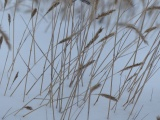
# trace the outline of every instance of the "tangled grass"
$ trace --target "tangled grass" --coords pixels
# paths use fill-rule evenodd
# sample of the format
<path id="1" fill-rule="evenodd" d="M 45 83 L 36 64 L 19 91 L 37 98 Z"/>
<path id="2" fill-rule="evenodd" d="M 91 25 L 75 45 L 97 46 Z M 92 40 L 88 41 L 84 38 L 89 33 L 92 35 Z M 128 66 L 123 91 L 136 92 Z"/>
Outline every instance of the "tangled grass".
<path id="1" fill-rule="evenodd" d="M 29 1 L 17 0 L 13 1 L 5 0 L 3 4 L 2 0 L 1 2 L 3 6 L 1 18 L 1 27 L 0 31 L 1 35 L 0 42 L 1 49 L 4 49 L 2 44 L 4 40 L 10 50 L 2 54 L 7 56 L 1 65 L 3 68 L 0 80 L 0 84 L 5 83 L 5 88 L 4 95 L 12 96 L 18 91 L 19 87 L 23 93 L 22 100 L 27 103 L 19 109 L 14 111 L 12 114 L 16 115 L 20 113 L 24 108 L 30 111 L 22 116 L 24 117 L 45 106 L 51 106 L 53 114 L 53 119 L 56 119 L 55 110 L 58 110 L 61 114 L 59 119 L 77 119 L 81 114 L 85 106 L 87 106 L 87 119 L 89 119 L 93 102 L 95 106 L 101 97 L 105 97 L 108 102 L 107 118 L 109 118 L 112 110 L 116 110 L 116 107 L 125 91 L 128 91 L 126 99 L 123 104 L 124 110 L 132 103 L 132 109 L 128 118 L 129 119 L 134 110 L 137 103 L 147 82 L 156 74 L 159 69 L 159 61 L 160 57 L 159 50 L 160 43 L 159 38 L 159 26 L 158 22 L 159 16 L 159 5 L 156 0 L 140 0 L 140 4 L 135 1 L 129 0 L 116 0 L 112 1 L 98 0 L 93 1 L 89 0 L 46 0 L 35 0 Z M 17 28 L 16 23 L 18 17 L 23 23 L 24 29 L 21 34 L 17 33 Z M 3 23 L 7 14 L 9 33 L 4 32 Z M 35 101 L 41 104 L 35 108 L 31 108 L 30 104 Z M 32 99 L 28 100 L 27 96 L 32 95 L 36 90 L 36 95 Z M 40 40 L 42 36 L 48 34 L 45 41 Z M 7 73 L 8 81 L 4 80 L 5 70 Z M 43 33 L 40 35 L 39 30 L 43 29 Z M 93 96 L 95 101 L 91 100 Z M 152 34 L 154 35 L 150 41 Z M 19 61 L 21 61 L 21 65 L 19 65 Z M 22 36 L 17 39 L 17 36 Z"/>

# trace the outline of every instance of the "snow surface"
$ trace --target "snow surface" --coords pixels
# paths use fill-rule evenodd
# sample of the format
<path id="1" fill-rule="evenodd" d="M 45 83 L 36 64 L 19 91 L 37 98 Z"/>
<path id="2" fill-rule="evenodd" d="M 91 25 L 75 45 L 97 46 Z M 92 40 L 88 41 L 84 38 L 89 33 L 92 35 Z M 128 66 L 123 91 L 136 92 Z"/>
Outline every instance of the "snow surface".
<path id="1" fill-rule="evenodd" d="M 53 120 L 52 109 L 49 105 L 41 107 L 40 109 L 36 110 L 30 114 L 27 114 L 32 111 L 22 108 L 25 105 L 40 92 L 41 78 L 37 83 L 29 93 L 29 94 L 25 96 L 25 100 L 23 101 L 25 81 L 24 77 L 27 71 L 27 68 L 20 56 L 21 55 L 27 64 L 30 50 L 30 46 L 32 39 L 29 35 L 16 60 L 10 82 L 7 90 L 6 95 L 4 95 L 9 77 L 8 70 L 11 64 L 12 60 L 12 51 L 13 50 L 9 51 L 9 56 L 4 74 L 0 88 L 0 119 L 4 118 L 4 120 Z M 160 90 L 159 81 L 159 77 L 158 73 L 151 78 L 145 86 L 143 91 L 129 120 L 155 120 L 158 115 L 160 115 L 160 98 L 159 94 Z M 90 115 L 89 120 L 106 120 L 108 111 L 109 101 L 108 99 L 101 97 L 95 106 L 94 103 L 97 97 L 96 93 L 98 94 L 100 90 L 96 90 L 91 97 L 91 103 Z M 128 117 L 132 109 L 133 105 L 130 105 L 124 110 L 123 104 L 125 103 L 128 96 L 128 92 L 126 90 L 118 101 L 116 108 L 110 111 L 110 116 L 109 120 L 127 120 Z M 45 28 L 47 24 L 45 21 L 42 21 L 36 32 L 35 38 L 38 44 L 45 54 L 47 52 L 49 43 L 51 39 L 51 28 L 45 33 Z M 20 12 L 16 14 L 15 25 L 15 50 L 17 51 L 19 44 L 26 26 L 22 18 L 23 16 L 26 23 L 28 23 L 30 16 L 25 16 Z M 0 77 L 1 77 L 6 59 L 7 55 L 8 49 L 4 42 L 3 43 L 0 50 Z M 40 76 L 43 70 L 43 67 L 45 60 L 44 56 L 33 68 L 31 71 L 33 75 L 37 78 Z M 124 75 L 120 76 L 120 73 L 114 76 L 112 95 L 115 95 L 119 89 L 120 79 L 127 77 Z M 83 77 L 84 86 L 80 88 L 80 93 L 85 92 L 90 77 L 89 75 L 91 70 L 88 68 Z M 121 63 L 125 62 L 127 60 L 127 56 L 115 62 L 115 73 L 124 67 Z M 87 102 L 77 120 L 86 120 L 87 118 L 88 106 L 88 102 Z M 37 108 L 41 105 L 42 99 L 35 99 L 29 103 L 28 106 L 32 106 L 33 110 Z M 5 12 L 2 26 L 3 30 L 9 35 L 9 28 L 7 20 L 7 15 Z M 45 74 L 43 90 L 49 85 L 50 79 L 50 70 L 49 68 Z M 72 89 L 69 86 L 69 80 L 66 80 L 64 84 L 64 96 L 68 96 Z M 30 73 L 29 73 L 27 84 L 27 92 L 36 80 Z M 76 104 L 72 109 L 71 120 L 75 120 L 79 110 Z M 105 49 L 102 53 L 98 64 L 100 64 L 106 54 L 105 50 L 112 49 L 113 45 L 111 42 L 109 46 L 105 46 Z M 139 54 L 139 58 L 136 62 L 140 62 L 144 57 L 148 48 L 146 47 L 145 49 L 141 50 Z M 107 81 L 103 90 L 103 93 L 109 94 L 110 85 L 110 81 Z M 60 110 L 55 108 L 54 110 L 55 118 L 56 120 L 60 120 L 62 113 L 58 111 Z M 36 61 L 43 56 L 40 50 L 36 46 Z M 11 84 L 17 72 L 19 72 L 18 78 L 10 89 Z M 63 39 L 63 28 L 65 24 L 63 21 L 62 25 L 61 34 L 59 40 Z M 22 79 L 23 81 L 21 84 L 16 90 L 13 95 L 11 95 L 15 89 L 18 84 Z M 43 98 L 47 94 L 47 90 L 43 94 L 38 96 L 37 98 Z M 92 85 L 98 81 L 101 77 L 101 73 L 93 82 Z M 93 37 L 93 31 L 90 31 L 88 39 Z M 34 64 L 33 53 L 30 67 Z M 76 55 L 77 50 L 73 51 L 73 56 Z M 62 50 L 62 46 L 58 48 L 58 52 Z M 66 104 L 67 100 L 63 99 L 63 104 Z M 111 104 L 111 108 L 115 104 L 114 100 Z M 81 105 L 84 101 L 81 101 L 77 104 Z M 23 109 L 16 114 L 17 110 L 22 109 Z M 58 60 L 56 60 L 55 65 L 58 64 Z M 100 25 L 97 25 L 96 28 L 100 28 Z M 128 52 L 133 51 L 134 47 L 130 50 Z M 54 32 L 58 34 L 58 29 Z M 10 33 L 12 39 L 12 29 Z M 121 33 L 117 36 L 119 37 L 123 34 Z M 58 37 L 55 33 L 55 39 Z M 47 101 L 46 99 L 42 105 Z M 11 22 L 11 27 L 13 24 Z M 95 28 L 92 26 L 93 30 Z M 28 32 L 24 34 L 27 35 Z M 132 34 L 131 38 L 134 36 Z M 57 22 L 60 24 L 60 21 Z M 49 96 L 46 98 L 49 99 Z M 31 28 L 31 24 L 29 27 Z M 55 88 L 53 91 L 57 89 Z M 68 119 L 66 116 L 66 120 Z M 27 115 L 24 117 L 22 116 Z M 59 25 L 56 26 L 59 27 Z"/>

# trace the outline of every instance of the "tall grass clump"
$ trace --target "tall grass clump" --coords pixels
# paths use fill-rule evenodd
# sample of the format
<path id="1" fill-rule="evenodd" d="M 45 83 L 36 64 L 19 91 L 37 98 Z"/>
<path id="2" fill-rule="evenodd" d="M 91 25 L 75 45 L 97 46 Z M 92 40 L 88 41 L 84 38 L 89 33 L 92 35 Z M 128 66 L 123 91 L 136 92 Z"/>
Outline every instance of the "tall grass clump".
<path id="1" fill-rule="evenodd" d="M 159 3 L 155 0 L 112 0 L 114 1 L 106 0 L 47 0 L 37 0 L 23 1 L 19 0 L 9 1 L 11 0 L 0 1 L 4 8 L 1 10 L 0 45 L 0 53 L 2 58 L 0 72 L 0 85 L 4 87 L 4 96 L 8 96 L 12 97 L 19 95 L 24 104 L 22 107 L 8 115 L 20 115 L 24 117 L 28 116 L 38 110 L 47 106 L 52 113 L 52 119 L 55 120 L 59 119 L 64 120 L 64 119 L 73 120 L 77 119 L 85 113 L 87 119 L 89 120 L 93 111 L 94 107 L 97 107 L 99 101 L 104 100 L 106 104 L 106 119 L 110 117 L 120 103 L 118 102 L 125 96 L 125 101 L 120 102 L 125 110 L 131 105 L 132 108 L 128 117 L 129 120 L 143 91 L 146 84 L 159 70 L 159 61 L 160 57 L 159 50 L 160 43 L 159 36 Z M 30 110 L 24 114 L 24 109 Z"/>

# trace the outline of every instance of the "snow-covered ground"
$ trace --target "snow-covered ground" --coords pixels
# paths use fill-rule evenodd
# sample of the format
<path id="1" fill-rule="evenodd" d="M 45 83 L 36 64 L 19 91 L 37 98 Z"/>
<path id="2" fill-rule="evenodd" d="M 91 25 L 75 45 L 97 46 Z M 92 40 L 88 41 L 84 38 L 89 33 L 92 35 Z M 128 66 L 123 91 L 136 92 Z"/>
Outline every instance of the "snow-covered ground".
<path id="1" fill-rule="evenodd" d="M 92 60 L 96 60 L 97 64 L 95 68 L 92 64 L 84 70 L 83 76 L 78 76 L 74 70 L 79 69 L 76 65 L 81 64 L 76 61 L 73 58 L 79 57 L 81 46 L 84 40 L 89 41 L 102 26 L 103 30 L 98 39 L 99 40 L 107 34 L 117 31 L 115 27 L 111 32 L 111 28 L 107 28 L 105 24 L 92 24 L 86 38 L 75 37 L 72 41 L 80 40 L 72 43 L 74 47 L 68 46 L 65 52 L 68 54 L 64 54 L 66 44 L 56 44 L 61 40 L 72 33 L 70 29 L 80 30 L 83 25 L 79 26 L 73 25 L 71 19 L 68 23 L 66 16 L 62 22 L 63 14 L 59 17 L 55 27 L 55 32 L 53 29 L 55 25 L 50 23 L 51 19 L 51 15 L 45 16 L 48 21 L 42 20 L 37 26 L 34 34 L 35 46 L 35 55 L 34 52 L 34 46 L 32 42 L 33 34 L 32 22 L 28 23 L 30 19 L 30 14 L 24 14 L 24 12 L 16 12 L 15 23 L 11 22 L 10 28 L 8 22 L 8 12 L 13 20 L 14 8 L 4 11 L 4 17 L 1 12 L 0 17 L 3 18 L 1 28 L 8 36 L 12 45 L 12 49 L 8 52 L 8 48 L 4 41 L 1 46 L 0 53 L 0 119 L 9 120 L 65 120 L 106 120 L 109 113 L 109 120 L 155 120 L 158 115 L 160 115 L 160 95 L 159 97 L 160 88 L 159 71 L 147 81 L 143 89 L 143 84 L 150 73 L 150 69 L 145 69 L 150 67 L 149 61 L 153 53 L 155 52 L 155 61 L 153 63 L 153 73 L 158 69 L 159 63 L 159 48 L 155 47 L 159 40 L 158 38 L 152 49 L 152 45 L 158 34 L 159 30 L 150 33 L 146 38 L 148 42 L 148 45 L 142 42 L 142 44 L 139 48 L 139 50 L 134 64 L 144 62 L 146 55 L 148 57 L 141 71 L 138 73 L 139 66 L 135 67 L 129 75 L 129 70 L 124 71 L 121 75 L 119 71 L 126 67 L 127 61 L 132 58 L 127 66 L 133 65 L 133 60 L 135 59 L 130 57 L 136 49 L 137 42 L 139 38 L 135 31 L 128 29 L 120 26 L 115 37 L 119 42 L 122 36 L 122 40 L 115 49 L 115 54 L 118 54 L 119 49 L 121 52 L 121 56 L 114 63 L 114 69 L 110 69 L 114 53 L 113 51 L 109 54 L 114 45 L 115 36 L 110 38 L 104 47 L 100 53 L 98 48 L 98 47 L 103 46 L 104 43 L 95 42 L 96 45 L 91 47 L 87 52 L 85 51 L 83 57 L 77 58 L 84 64 Z M 124 105 L 126 102 L 130 93 L 129 88 L 135 82 L 134 79 L 128 80 L 122 95 L 118 98 L 122 89 L 121 89 L 127 77 L 129 78 L 134 75 L 135 71 L 138 75 L 136 83 L 130 97 L 132 97 L 139 83 L 140 87 L 132 104 L 131 103 Z M 117 103 L 113 100 L 100 96 L 97 103 L 94 104 L 100 94 L 100 91 L 103 86 L 102 94 L 114 96 L 117 100 Z M 53 49 L 49 50 L 48 57 L 47 54 L 49 45 L 52 40 L 54 41 Z M 137 20 L 140 14 L 136 13 L 137 16 L 128 22 L 133 24 Z M 54 61 L 53 68 L 51 69 L 50 63 L 54 55 L 58 57 Z M 13 51 L 16 58 L 13 69 L 10 69 L 13 59 Z M 143 30 L 143 33 L 150 25 L 145 20 Z M 91 81 L 90 88 L 91 94 L 86 92 L 88 85 Z M 131 41 L 135 44 L 125 51 L 125 47 L 130 45 Z M 92 89 L 98 82 L 101 85 L 96 89 Z M 51 81 L 54 86 L 50 92 L 49 87 Z M 22 39 L 23 46 L 17 54 Z M 151 47 L 152 53 L 148 55 L 147 54 Z M 44 16 L 40 14 L 38 20 L 38 21 Z M 51 73 L 52 69 L 54 74 L 51 79 Z M 70 64 L 67 62 L 71 62 L 71 68 L 67 68 Z M 31 2 L 24 4 L 31 6 Z M 14 79 L 18 71 L 18 77 L 14 80 Z M 75 81 L 79 81 L 77 88 Z M 138 96 L 141 91 L 141 87 L 143 90 L 138 98 Z M 81 1 L 75 1 L 80 5 Z M 72 79 L 73 81 L 72 87 L 70 86 Z M 46 29 L 48 25 L 50 26 L 46 32 Z M 29 61 L 30 51 L 31 53 L 31 58 Z M 52 99 L 49 97 L 54 93 Z M 75 18 L 81 17 L 78 14 Z M 113 23 L 108 27 L 113 27 Z M 81 36 L 83 36 L 85 32 L 83 31 Z M 71 55 L 70 59 L 66 55 Z M 144 74 L 141 84 L 140 82 L 143 75 Z M 13 46 L 13 37 L 14 39 L 14 49 Z M 153 26 L 159 23 L 155 22 Z M 94 52 L 97 53 L 93 56 L 92 56 Z M 114 14 L 118 16 L 118 12 Z M 27 23 L 29 27 L 25 27 Z M 100 65 L 104 61 L 103 66 Z M 68 73 L 68 69 L 70 69 L 70 73 Z M 97 75 L 93 75 L 94 71 Z M 155 20 L 158 21 L 159 17 Z M 77 19 L 74 20 L 78 23 Z M 36 20 L 35 17 L 33 23 Z M 100 56 L 97 55 L 101 53 Z"/>

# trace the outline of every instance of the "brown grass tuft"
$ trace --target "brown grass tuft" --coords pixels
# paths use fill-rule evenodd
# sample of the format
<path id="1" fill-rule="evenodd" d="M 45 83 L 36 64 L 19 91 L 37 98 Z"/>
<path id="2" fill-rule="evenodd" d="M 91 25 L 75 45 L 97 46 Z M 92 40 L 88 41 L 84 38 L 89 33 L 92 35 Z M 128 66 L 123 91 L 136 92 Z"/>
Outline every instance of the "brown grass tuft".
<path id="1" fill-rule="evenodd" d="M 78 33 L 74 33 L 70 35 L 70 36 L 65 38 L 59 41 L 61 42 L 57 43 L 60 44 L 68 41 L 72 39 L 72 37 L 76 35 Z"/>
<path id="2" fill-rule="evenodd" d="M 94 63 L 95 60 L 91 60 L 93 61 L 90 61 L 84 65 L 80 66 L 79 69 L 80 70 L 84 69 L 85 68 Z"/>
<path id="3" fill-rule="evenodd" d="M 34 109 L 30 106 L 26 106 L 23 108 L 26 108 L 28 110 L 32 110 Z"/>
<path id="4" fill-rule="evenodd" d="M 4 4 L 4 8 L 5 8 L 8 2 L 8 0 L 5 0 Z"/>
<path id="5" fill-rule="evenodd" d="M 37 8 L 36 8 L 32 11 L 31 16 L 31 20 L 37 12 Z"/>
<path id="6" fill-rule="evenodd" d="M 134 64 L 130 66 L 126 67 L 120 71 L 122 71 L 127 70 L 132 68 L 135 67 L 139 66 L 143 64 L 143 62 L 135 64 Z"/>
<path id="7" fill-rule="evenodd" d="M 152 27 L 148 28 L 146 31 L 145 29 L 145 33 L 147 33 L 151 32 L 151 31 L 156 29 L 158 27 Z"/>
<path id="8" fill-rule="evenodd" d="M 3 37 L 1 35 L 0 40 L 0 49 L 3 41 Z"/>
<path id="9" fill-rule="evenodd" d="M 109 38 L 115 35 L 115 33 L 110 33 L 110 34 L 101 39 L 99 42 L 101 42 L 108 39 Z"/>
<path id="10" fill-rule="evenodd" d="M 160 120 L 160 116 L 157 116 L 157 120 Z"/>
<path id="11" fill-rule="evenodd" d="M 159 10 L 160 8 L 160 6 L 153 6 L 149 7 L 145 10 L 148 11 L 155 10 Z"/>
<path id="12" fill-rule="evenodd" d="M 99 36 L 100 33 L 102 32 L 103 28 L 99 28 L 99 29 L 95 35 L 92 39 L 93 40 L 89 40 L 91 41 L 86 45 L 85 49 L 88 48 L 91 44 L 95 42 Z"/>
<path id="13" fill-rule="evenodd" d="M 85 0 L 81 0 L 81 2 L 86 3 L 88 5 L 92 4 L 89 2 L 91 1 Z"/>
<path id="14" fill-rule="evenodd" d="M 108 99 L 118 102 L 118 100 L 114 97 L 110 95 L 106 94 L 97 94 Z"/>
<path id="15" fill-rule="evenodd" d="M 0 32 L 2 35 L 9 49 L 11 49 L 11 45 L 9 41 L 9 39 L 5 32 L 0 28 Z"/>
<path id="16" fill-rule="evenodd" d="M 90 94 L 95 90 L 97 89 L 102 85 L 99 83 L 90 88 Z"/>
<path id="17" fill-rule="evenodd" d="M 55 2 L 54 1 L 52 5 L 48 10 L 45 15 L 47 14 L 52 10 L 59 5 L 60 1 L 59 3 L 59 0 Z"/>
<path id="18" fill-rule="evenodd" d="M 13 83 L 18 77 L 19 72 L 17 72 L 14 78 Z"/>
<path id="19" fill-rule="evenodd" d="M 114 9 L 115 10 L 110 10 L 106 12 L 101 13 L 103 14 L 97 15 L 99 16 L 95 19 L 99 19 L 108 15 L 114 12 L 116 10 Z"/>
<path id="20" fill-rule="evenodd" d="M 139 28 L 137 28 L 132 24 L 120 23 L 117 25 L 124 26 L 127 28 L 128 28 L 132 29 L 136 31 L 136 33 L 138 33 L 141 38 L 142 39 L 144 43 L 148 45 L 148 43 L 145 39 L 145 38 L 142 33 L 137 29 Z"/>
<path id="21" fill-rule="evenodd" d="M 8 16 L 8 20 L 10 26 L 11 21 L 11 17 L 9 13 Z"/>

